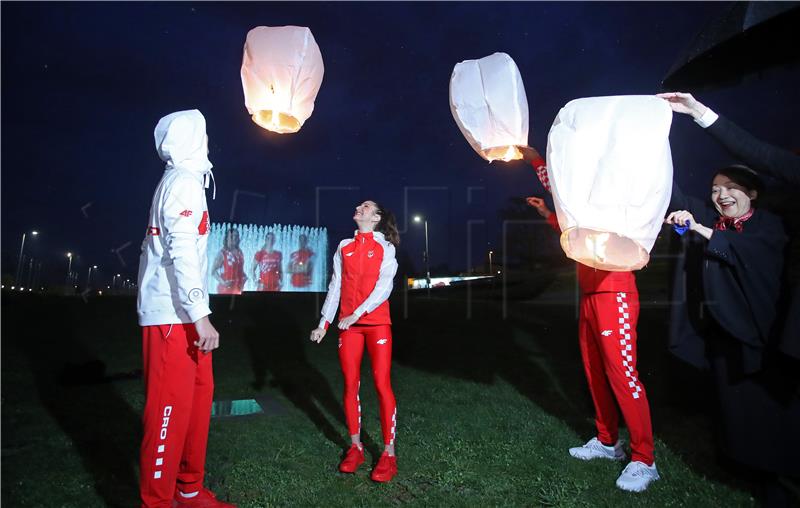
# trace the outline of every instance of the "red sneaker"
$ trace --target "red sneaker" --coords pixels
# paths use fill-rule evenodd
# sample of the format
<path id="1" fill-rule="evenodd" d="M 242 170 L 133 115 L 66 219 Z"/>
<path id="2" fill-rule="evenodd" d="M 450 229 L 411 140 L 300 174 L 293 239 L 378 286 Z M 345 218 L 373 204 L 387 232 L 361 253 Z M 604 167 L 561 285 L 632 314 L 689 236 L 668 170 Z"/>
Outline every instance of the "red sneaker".
<path id="1" fill-rule="evenodd" d="M 339 466 L 339 471 L 345 473 L 355 473 L 358 468 L 365 460 L 363 448 L 359 448 L 357 445 L 353 444 L 348 451 Z"/>
<path id="2" fill-rule="evenodd" d="M 371 480 L 378 482 L 388 482 L 398 473 L 397 464 L 396 456 L 389 456 L 387 452 L 384 452 L 381 456 L 376 466 L 373 470 L 371 476 Z"/>
<path id="3" fill-rule="evenodd" d="M 173 508 L 187 507 L 194 508 L 236 508 L 235 505 L 217 500 L 215 496 L 210 490 L 203 488 L 195 496 L 188 498 L 181 496 L 180 492 L 176 491 L 172 504 Z"/>

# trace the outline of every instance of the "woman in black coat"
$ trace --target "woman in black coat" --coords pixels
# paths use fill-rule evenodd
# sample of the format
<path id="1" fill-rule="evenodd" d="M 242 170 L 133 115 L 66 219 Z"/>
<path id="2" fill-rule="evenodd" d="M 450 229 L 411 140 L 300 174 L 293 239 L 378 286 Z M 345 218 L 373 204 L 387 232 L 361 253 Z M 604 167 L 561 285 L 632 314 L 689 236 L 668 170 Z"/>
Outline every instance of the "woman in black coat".
<path id="1" fill-rule="evenodd" d="M 711 369 L 718 397 L 721 420 L 720 446 L 727 456 L 742 464 L 771 474 L 800 476 L 800 443 L 795 435 L 800 427 L 800 399 L 797 388 L 774 359 L 775 342 L 772 338 L 776 315 L 776 307 L 781 291 L 784 247 L 787 239 L 779 217 L 754 206 L 763 187 L 756 173 L 744 166 L 731 166 L 718 171 L 713 177 L 710 201 L 687 197 L 675 184 L 666 223 L 689 227 L 691 232 L 684 236 L 685 248 L 676 269 L 670 335 L 670 349 L 680 358 L 698 367 Z"/>
<path id="2" fill-rule="evenodd" d="M 800 155 L 765 142 L 755 137 L 725 117 L 717 114 L 688 93 L 672 92 L 657 95 L 668 102 L 675 112 L 689 115 L 732 155 L 737 159 L 758 172 L 767 175 L 796 187 L 800 187 Z M 779 348 L 784 353 L 800 361 L 800 283 L 795 282 L 785 314 L 784 322 L 780 323 Z"/>

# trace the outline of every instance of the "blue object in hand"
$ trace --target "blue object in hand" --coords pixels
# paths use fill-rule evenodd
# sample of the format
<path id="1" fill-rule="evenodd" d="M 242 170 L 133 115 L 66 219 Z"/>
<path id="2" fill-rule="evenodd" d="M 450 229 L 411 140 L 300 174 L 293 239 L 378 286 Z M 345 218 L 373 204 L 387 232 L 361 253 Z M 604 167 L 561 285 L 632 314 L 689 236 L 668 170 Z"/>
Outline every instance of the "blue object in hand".
<path id="1" fill-rule="evenodd" d="M 685 234 L 689 229 L 689 221 L 685 221 L 687 222 L 683 225 L 673 224 L 673 228 L 676 233 L 681 236 Z"/>

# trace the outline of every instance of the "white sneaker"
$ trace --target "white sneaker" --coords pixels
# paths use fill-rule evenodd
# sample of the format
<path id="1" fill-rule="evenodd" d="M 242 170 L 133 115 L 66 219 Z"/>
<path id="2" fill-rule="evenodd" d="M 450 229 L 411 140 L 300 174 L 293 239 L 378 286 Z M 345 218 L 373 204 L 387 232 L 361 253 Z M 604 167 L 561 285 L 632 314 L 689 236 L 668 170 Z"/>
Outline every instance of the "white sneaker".
<path id="1" fill-rule="evenodd" d="M 618 478 L 616 482 L 617 487 L 623 490 L 633 492 L 641 492 L 647 489 L 650 483 L 660 478 L 655 465 L 650 466 L 638 461 L 632 461 L 627 465 Z"/>
<path id="2" fill-rule="evenodd" d="M 585 444 L 579 447 L 570 448 L 569 452 L 571 456 L 582 460 L 590 460 L 598 458 L 620 461 L 625 460 L 626 456 L 622 448 L 622 441 L 618 441 L 614 446 L 605 446 L 595 437 L 590 440 Z"/>

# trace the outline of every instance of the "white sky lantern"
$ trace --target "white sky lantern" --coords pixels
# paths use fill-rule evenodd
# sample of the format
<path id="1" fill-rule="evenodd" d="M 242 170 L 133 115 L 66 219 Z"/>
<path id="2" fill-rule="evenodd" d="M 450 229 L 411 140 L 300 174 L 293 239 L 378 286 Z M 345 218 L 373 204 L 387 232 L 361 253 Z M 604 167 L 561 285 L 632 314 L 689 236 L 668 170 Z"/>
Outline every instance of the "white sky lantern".
<path id="1" fill-rule="evenodd" d="M 665 101 L 653 96 L 617 96 L 576 99 L 570 102 L 560 110 L 549 133 L 547 152 L 548 173 L 559 223 L 562 230 L 561 246 L 568 257 L 591 267 L 612 271 L 640 270 L 649 260 L 649 255 L 660 229 L 670 200 L 673 167 L 668 137 L 672 118 L 672 111 Z"/>
<path id="2" fill-rule="evenodd" d="M 523 158 L 515 145 L 528 145 L 529 115 L 528 104 L 521 76 L 513 59 L 505 53 L 495 53 L 489 56 L 476 60 L 466 60 L 457 64 L 454 68 L 450 83 L 450 104 L 452 113 L 457 124 L 462 133 L 473 148 L 480 156 L 489 161 L 498 160 L 508 161 Z"/>
<path id="3" fill-rule="evenodd" d="M 293 133 L 298 131 L 313 112 L 315 99 L 322 82 L 324 68 L 320 50 L 309 28 L 296 26 L 268 27 L 260 26 L 249 31 L 245 43 L 241 74 L 246 106 L 254 122 L 265 129 L 279 133 Z"/>

